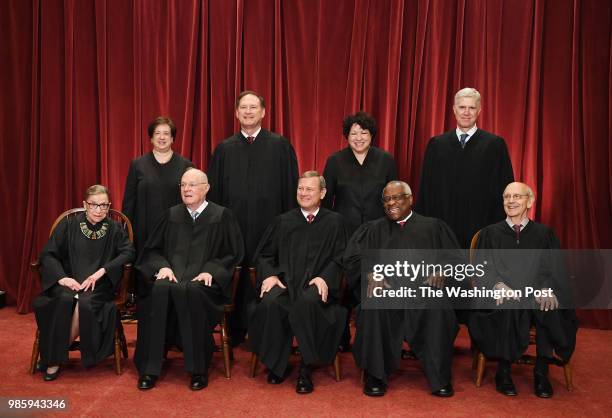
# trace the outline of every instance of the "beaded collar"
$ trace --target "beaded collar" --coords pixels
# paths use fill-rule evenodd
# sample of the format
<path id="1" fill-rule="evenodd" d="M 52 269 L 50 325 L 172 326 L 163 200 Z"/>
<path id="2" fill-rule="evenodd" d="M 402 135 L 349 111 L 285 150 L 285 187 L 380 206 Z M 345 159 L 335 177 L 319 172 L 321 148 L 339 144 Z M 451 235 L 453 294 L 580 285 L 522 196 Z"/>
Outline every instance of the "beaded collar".
<path id="1" fill-rule="evenodd" d="M 97 230 L 91 230 L 88 226 L 86 222 L 80 222 L 80 227 L 81 231 L 86 238 L 93 240 L 100 239 L 104 237 L 107 233 L 108 229 L 108 222 L 103 222 L 102 226 Z"/>

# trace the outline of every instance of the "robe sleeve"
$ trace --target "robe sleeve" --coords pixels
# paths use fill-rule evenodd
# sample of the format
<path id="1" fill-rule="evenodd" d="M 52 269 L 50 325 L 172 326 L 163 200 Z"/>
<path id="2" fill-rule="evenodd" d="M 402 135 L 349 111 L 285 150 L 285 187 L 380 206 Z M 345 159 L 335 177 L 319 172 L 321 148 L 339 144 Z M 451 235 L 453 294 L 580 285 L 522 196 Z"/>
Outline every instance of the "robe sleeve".
<path id="1" fill-rule="evenodd" d="M 238 224 L 231 210 L 225 209 L 223 213 L 222 223 L 224 232 L 223 237 L 223 243 L 220 247 L 218 253 L 204 264 L 202 271 L 210 273 L 226 294 L 230 288 L 231 280 L 235 267 L 242 262 L 244 255 L 244 241 Z"/>
<path id="2" fill-rule="evenodd" d="M 542 257 L 538 279 L 537 287 L 541 289 L 546 288 L 553 288 L 555 293 L 559 292 L 563 293 L 566 276 L 563 265 L 563 261 L 559 255 L 560 243 L 552 230 L 548 228 L 546 240 L 547 244 L 547 249 L 542 252 Z"/>
<path id="3" fill-rule="evenodd" d="M 494 258 L 501 253 L 497 250 L 492 250 L 491 235 L 489 228 L 483 228 L 480 233 L 477 243 L 477 246 L 475 264 L 481 264 L 485 265 L 484 269 L 485 273 L 483 277 L 475 280 L 475 285 L 479 286 L 483 286 L 491 290 L 498 282 L 504 282 L 504 279 L 500 275 L 495 267 L 497 263 Z"/>
<path id="4" fill-rule="evenodd" d="M 442 220 L 438 219 L 437 221 L 438 227 L 438 238 L 440 246 L 440 250 L 438 251 L 439 257 L 438 264 L 465 265 L 469 262 L 468 261 L 464 253 L 460 248 L 460 246 L 454 233 L 448 224 Z M 456 278 L 447 277 L 445 281 L 447 285 L 453 285 L 466 286 L 472 284 L 468 281 L 460 280 Z"/>
<path id="5" fill-rule="evenodd" d="M 135 251 L 133 245 L 129 240 L 126 232 L 122 227 L 117 224 L 114 225 L 115 231 L 113 238 L 113 248 L 112 250 L 114 257 L 104 264 L 103 267 L 106 271 L 106 275 L 110 278 L 114 288 L 119 283 L 122 271 L 124 265 L 134 261 Z"/>
<path id="6" fill-rule="evenodd" d="M 342 221 L 335 234 L 334 243 L 334 247 L 329 260 L 320 273 L 319 276 L 324 279 L 331 293 L 339 294 L 343 268 L 343 257 L 345 252 L 348 239 L 348 231 L 344 222 Z"/>
<path id="7" fill-rule="evenodd" d="M 424 156 L 421 172 L 420 183 L 414 209 L 416 212 L 427 216 L 431 215 L 429 204 L 431 188 L 432 187 L 430 183 L 432 179 L 432 171 L 435 170 L 434 163 L 434 148 L 435 148 L 433 138 L 431 138 L 428 143 Z"/>
<path id="8" fill-rule="evenodd" d="M 506 215 L 503 206 L 503 200 L 502 196 L 506 186 L 514 181 L 513 170 L 508 150 L 505 141 L 500 137 L 498 137 L 499 141 L 499 149 L 497 154 L 499 159 L 497 164 L 497 168 L 493 174 L 491 196 L 498 196 L 498 201 L 493 209 L 495 212 L 491 220 L 498 220 L 505 219 Z"/>
<path id="9" fill-rule="evenodd" d="M 278 276 L 281 281 L 286 285 L 284 278 L 287 268 L 283 268 L 279 262 L 279 246 L 281 223 L 280 215 L 268 226 L 263 235 L 255 252 L 254 258 L 257 271 L 257 278 L 255 288 L 258 295 L 263 280 L 271 276 Z"/>
<path id="10" fill-rule="evenodd" d="M 323 207 L 333 210 L 336 190 L 337 178 L 337 167 L 336 160 L 332 155 L 327 159 L 323 174 L 324 179 L 325 177 L 326 187 L 326 194 L 324 199 L 322 203 Z"/>
<path id="11" fill-rule="evenodd" d="M 133 224 L 135 220 L 135 211 L 137 192 L 137 177 L 135 163 L 136 162 L 132 161 L 129 168 L 128 175 L 126 181 L 122 205 L 122 211 L 128 218 Z"/>
<path id="12" fill-rule="evenodd" d="M 61 279 L 65 277 L 69 277 L 68 273 L 65 271 L 63 263 L 68 261 L 68 234 L 69 222 L 67 217 L 57 225 L 39 257 L 41 268 L 42 290 L 46 291 L 54 285 Z"/>
<path id="13" fill-rule="evenodd" d="M 151 234 L 148 239 L 135 267 L 142 275 L 147 280 L 155 280 L 154 276 L 161 268 L 165 267 L 172 268 L 169 260 L 165 257 L 164 244 L 167 233 L 167 229 L 169 224 L 169 219 L 170 211 L 166 210 Z"/>
<path id="14" fill-rule="evenodd" d="M 283 213 L 297 206 L 296 199 L 296 193 L 299 174 L 298 173 L 297 158 L 293 147 L 287 140 L 287 148 L 286 163 L 284 169 L 285 185 L 281 202 L 283 206 L 281 213 Z"/>
<path id="15" fill-rule="evenodd" d="M 357 295 L 361 294 L 360 293 L 359 285 L 361 280 L 361 262 L 363 255 L 363 251 L 367 249 L 367 241 L 369 233 L 369 223 L 367 223 L 362 225 L 357 229 L 348 242 L 343 259 L 343 263 L 347 279 L 348 288 L 352 290 Z"/>
<path id="16" fill-rule="evenodd" d="M 207 199 L 223 206 L 222 198 L 223 194 L 222 186 L 223 187 L 222 177 L 223 171 L 223 142 L 216 147 L 208 167 L 207 175 L 209 179 L 210 189 L 207 195 Z"/>

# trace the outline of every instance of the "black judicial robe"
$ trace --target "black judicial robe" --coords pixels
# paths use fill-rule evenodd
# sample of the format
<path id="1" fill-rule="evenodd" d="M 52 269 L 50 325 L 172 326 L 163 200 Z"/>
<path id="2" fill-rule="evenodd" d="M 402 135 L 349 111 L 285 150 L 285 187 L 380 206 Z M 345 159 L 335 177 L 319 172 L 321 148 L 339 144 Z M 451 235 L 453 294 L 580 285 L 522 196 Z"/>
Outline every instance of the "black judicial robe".
<path id="1" fill-rule="evenodd" d="M 90 224 L 83 212 L 73 217 L 65 218 L 58 224 L 40 255 L 42 286 L 43 293 L 34 300 L 33 305 L 40 334 L 40 346 L 41 364 L 52 365 L 60 364 L 68 360 L 69 339 L 73 312 L 77 301 L 74 297 L 77 293 L 59 284 L 60 278 L 69 277 L 80 283 L 104 266 L 107 273 L 96 282 L 96 289 L 78 293 L 79 324 L 81 359 L 85 368 L 94 365 L 113 353 L 113 339 L 117 317 L 114 296 L 121 278 L 123 265 L 132 261 L 134 257 L 134 249 L 125 232 L 120 224 L 108 218 L 94 225 Z M 87 238 L 81 230 L 81 222 L 92 231 L 98 231 L 107 226 L 106 235 L 95 240 Z"/>
<path id="2" fill-rule="evenodd" d="M 469 248 L 472 235 L 485 226 L 505 219 L 502 194 L 506 186 L 514 180 L 511 162 L 505 142 L 502 138 L 479 128 L 462 149 L 456 135 L 455 129 L 430 139 L 425 152 L 420 183 L 415 206 L 415 210 L 419 213 L 444 220 L 454 232 L 461 248 Z"/>
<path id="3" fill-rule="evenodd" d="M 235 213 L 245 240 L 245 262 L 249 263 L 257 245 L 265 229 L 275 217 L 296 206 L 296 195 L 298 174 L 296 156 L 292 145 L 287 139 L 277 134 L 262 129 L 252 144 L 248 144 L 245 137 L 239 132 L 218 145 L 213 154 L 208 170 L 209 182 L 211 186 L 208 197 L 211 201 L 229 208 Z"/>
<path id="4" fill-rule="evenodd" d="M 555 251 L 560 249 L 560 244 L 552 229 L 540 223 L 529 221 L 520 233 L 518 242 L 514 231 L 505 220 L 482 229 L 478 242 L 478 257 L 487 259 L 487 273 L 484 287 L 492 288 L 497 282 L 502 282 L 514 289 L 522 289 L 526 286 L 537 288 L 553 288 L 562 307 L 570 305 L 567 278 Z M 486 357 L 514 362 L 519 359 L 526 350 L 529 343 L 531 325 L 536 326 L 536 343 L 538 355 L 551 358 L 554 351 L 563 361 L 568 361 L 574 351 L 578 324 L 574 309 L 558 309 L 546 312 L 535 309 L 494 309 L 474 311 L 468 320 L 468 328 L 473 340 Z M 521 307 L 530 302 L 534 307 L 536 303 L 524 297 L 521 302 Z M 497 250 L 522 250 L 516 254 Z M 513 301 L 505 301 L 502 306 L 517 303 Z M 543 252 L 523 250 L 553 250 Z"/>
<path id="5" fill-rule="evenodd" d="M 331 155 L 327 160 L 323 174 L 326 181 L 327 192 L 323 204 L 327 208 L 332 209 L 343 216 L 351 234 L 363 223 L 384 216 L 384 211 L 380 201 L 383 189 L 387 183 L 393 180 L 397 180 L 397 172 L 395 160 L 391 154 L 376 147 L 370 147 L 362 165 L 359 163 L 350 147 L 348 147 Z"/>
<path id="6" fill-rule="evenodd" d="M 296 208 L 276 218 L 265 232 L 256 252 L 257 279 L 256 290 L 259 295 L 262 281 L 276 274 L 287 288 L 287 291 L 277 286 L 265 294 L 261 302 L 252 307 L 249 328 L 249 341 L 252 349 L 264 364 L 278 376 L 284 376 L 291 350 L 292 336 L 296 336 L 304 362 L 308 364 L 324 364 L 331 363 L 337 351 L 346 321 L 347 310 L 338 304 L 341 298 L 342 258 L 348 238 L 348 233 L 342 217 L 337 213 L 321 208 L 311 224 L 307 222 L 300 209 Z M 328 302 L 323 304 L 315 285 L 308 286 L 309 281 L 316 277 L 323 277 L 329 289 Z"/>
<path id="7" fill-rule="evenodd" d="M 208 197 L 211 201 L 229 208 L 235 213 L 245 241 L 245 256 L 243 262 L 244 266 L 251 266 L 255 250 L 263 233 L 272 220 L 277 216 L 296 206 L 296 196 L 298 172 L 296 155 L 292 145 L 287 139 L 262 128 L 253 144 L 248 144 L 245 137 L 240 132 L 226 139 L 216 147 L 208 167 L 209 182 L 211 186 Z M 248 270 L 244 268 L 236 297 L 236 311 L 230 316 L 230 330 L 234 344 L 238 344 L 244 335 L 248 322 L 247 305 L 255 296 L 248 279 Z"/>
<path id="8" fill-rule="evenodd" d="M 181 203 L 180 189 L 178 185 L 186 169 L 193 166 L 192 162 L 176 153 L 175 152 L 167 163 L 161 164 L 155 159 L 154 154 L 151 152 L 131 161 L 126 181 L 122 207 L 122 211 L 131 221 L 134 232 L 134 245 L 139 256 L 148 238 L 165 210 L 173 206 Z"/>
<path id="9" fill-rule="evenodd" d="M 458 331 L 457 321 L 449 301 L 442 299 L 442 304 L 449 308 L 421 309 L 363 309 L 360 304 L 357 312 L 356 333 L 353 353 L 357 366 L 375 377 L 386 381 L 388 377 L 399 365 L 401 357 L 402 341 L 407 341 L 414 352 L 421 361 L 432 392 L 436 391 L 450 383 L 454 339 Z M 361 283 L 361 261 L 366 250 L 405 249 L 440 249 L 451 250 L 458 249 L 456 238 L 446 223 L 438 219 L 421 216 L 413 211 L 412 215 L 403 227 L 385 217 L 365 223 L 353 235 L 348 243 L 344 258 L 344 264 L 351 289 L 358 289 Z"/>
<path id="10" fill-rule="evenodd" d="M 140 374 L 159 375 L 166 341 L 173 342 L 182 347 L 186 370 L 191 373 L 201 374 L 207 371 L 213 349 L 212 329 L 221 319 L 224 304 L 229 302 L 231 295 L 231 279 L 235 268 L 243 258 L 243 242 L 239 227 L 231 211 L 210 201 L 194 223 L 184 204 L 177 205 L 167 210 L 148 240 L 136 266 L 145 280 L 146 292 L 140 303 L 137 347 L 134 359 Z M 162 267 L 168 267 L 173 271 L 179 283 L 173 283 L 166 279 L 156 280 L 154 276 Z M 209 272 L 213 277 L 213 285 L 209 287 L 200 282 L 193 282 L 192 279 L 202 272 Z"/>

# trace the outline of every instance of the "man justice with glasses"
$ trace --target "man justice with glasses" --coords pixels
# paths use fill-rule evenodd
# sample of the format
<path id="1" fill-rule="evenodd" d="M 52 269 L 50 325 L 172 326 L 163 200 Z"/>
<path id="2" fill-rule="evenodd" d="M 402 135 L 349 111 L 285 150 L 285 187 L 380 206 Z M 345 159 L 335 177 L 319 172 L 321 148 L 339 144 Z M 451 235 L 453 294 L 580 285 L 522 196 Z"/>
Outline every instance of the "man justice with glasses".
<path id="1" fill-rule="evenodd" d="M 505 396 L 516 396 L 518 392 L 511 377 L 511 365 L 521 357 L 527 349 L 530 339 L 530 329 L 535 326 L 536 357 L 533 384 L 534 394 L 541 398 L 553 397 L 553 389 L 548 377 L 548 366 L 553 360 L 553 353 L 564 363 L 568 362 L 574 350 L 576 342 L 577 322 L 574 309 L 569 309 L 568 281 L 558 254 L 560 244 L 552 229 L 528 218 L 528 213 L 535 199 L 532 189 L 524 183 L 512 182 L 504 189 L 503 198 L 506 219 L 483 228 L 479 236 L 477 257 L 487 260 L 489 273 L 485 277 L 484 283 L 496 290 L 522 290 L 523 297 L 496 300 L 496 309 L 474 312 L 469 319 L 469 331 L 476 345 L 486 358 L 499 361 L 495 378 L 496 390 Z M 552 290 L 552 293 L 529 296 L 524 295 L 526 285 L 543 290 Z"/>
<path id="2" fill-rule="evenodd" d="M 446 302 L 442 301 L 442 309 L 392 309 L 364 308 L 363 296 L 357 312 L 356 332 L 353 354 L 358 367 L 364 370 L 364 394 L 371 396 L 384 396 L 389 376 L 399 366 L 403 341 L 407 341 L 422 364 L 432 395 L 440 397 L 450 397 L 454 393 L 451 381 L 451 366 L 454 340 L 458 331 L 458 327 L 454 312 Z M 446 223 L 438 219 L 423 216 L 412 211 L 412 193 L 408 184 L 400 181 L 392 181 L 383 189 L 382 202 L 386 216 L 366 223 L 359 227 L 350 240 L 346 250 L 344 260 L 349 286 L 354 290 L 367 285 L 368 289 L 385 286 L 381 283 L 374 283 L 371 274 L 362 279 L 361 261 L 372 251 L 414 249 L 436 250 L 447 249 L 454 253 L 459 248 L 455 236 Z M 442 277 L 431 276 L 424 279 L 422 286 L 428 286 L 433 289 L 441 289 L 447 284 Z M 362 280 L 369 280 L 366 285 Z"/>
<path id="3" fill-rule="evenodd" d="M 167 343 L 174 343 L 182 348 L 185 368 L 191 375 L 190 389 L 198 391 L 208 386 L 208 369 L 214 348 L 212 329 L 222 319 L 223 305 L 229 302 L 231 295 L 231 280 L 234 269 L 242 260 L 244 252 L 240 229 L 231 211 L 205 199 L 210 186 L 206 174 L 198 169 L 190 168 L 183 175 L 179 186 L 183 203 L 168 209 L 150 236 L 135 266 L 145 280 L 146 296 L 141 299 L 141 308 L 148 312 L 139 323 L 135 361 L 139 374 L 138 388 L 144 390 L 153 388 L 161 372 L 162 362 Z"/>

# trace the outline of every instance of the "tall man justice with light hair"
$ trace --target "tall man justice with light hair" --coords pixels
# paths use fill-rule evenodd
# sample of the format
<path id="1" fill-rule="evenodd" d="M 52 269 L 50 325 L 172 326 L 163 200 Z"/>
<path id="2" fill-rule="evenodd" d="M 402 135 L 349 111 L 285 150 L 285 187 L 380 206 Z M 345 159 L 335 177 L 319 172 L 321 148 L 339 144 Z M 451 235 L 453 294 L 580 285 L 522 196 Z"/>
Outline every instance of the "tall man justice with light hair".
<path id="1" fill-rule="evenodd" d="M 501 137 L 478 128 L 476 124 L 481 111 L 481 95 L 475 88 L 466 87 L 456 92 L 454 100 L 453 111 L 457 124 L 455 129 L 430 139 L 426 149 L 415 207 L 418 213 L 444 220 L 454 232 L 462 248 L 468 248 L 473 234 L 484 226 L 500 221 L 505 218 L 501 197 L 504 187 L 514 180 L 512 167 L 506 144 Z"/>

